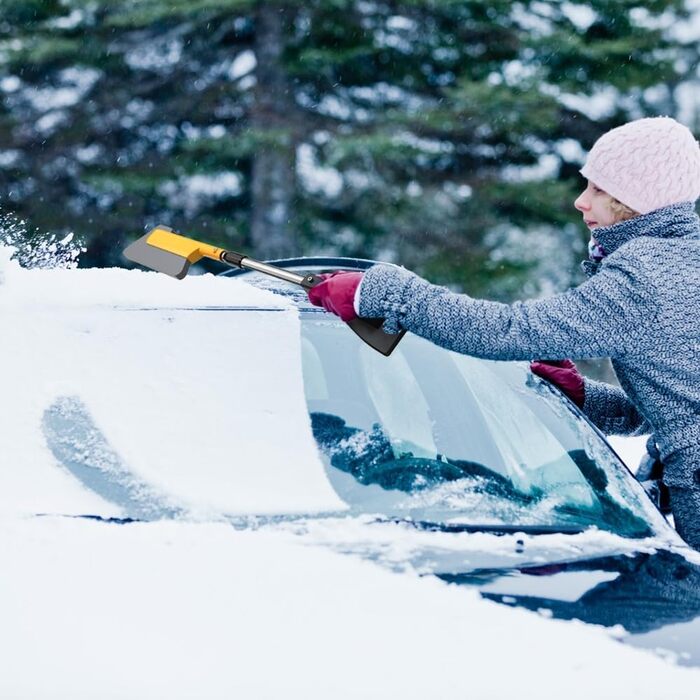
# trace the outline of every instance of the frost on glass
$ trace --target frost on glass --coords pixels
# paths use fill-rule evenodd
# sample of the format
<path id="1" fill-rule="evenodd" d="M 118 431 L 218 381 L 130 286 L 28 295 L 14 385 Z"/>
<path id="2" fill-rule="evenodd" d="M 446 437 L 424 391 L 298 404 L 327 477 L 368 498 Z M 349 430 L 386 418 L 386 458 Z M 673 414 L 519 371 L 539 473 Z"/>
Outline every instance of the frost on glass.
<path id="1" fill-rule="evenodd" d="M 410 334 L 388 359 L 350 337 L 340 323 L 311 321 L 304 324 L 303 355 L 307 400 L 315 439 L 327 461 L 329 478 L 341 497 L 356 510 L 378 512 L 389 516 L 475 525 L 540 526 L 570 530 L 596 527 L 632 537 L 651 536 L 654 517 L 639 488 L 602 439 L 564 397 L 520 363 L 490 362 L 448 352 Z"/>

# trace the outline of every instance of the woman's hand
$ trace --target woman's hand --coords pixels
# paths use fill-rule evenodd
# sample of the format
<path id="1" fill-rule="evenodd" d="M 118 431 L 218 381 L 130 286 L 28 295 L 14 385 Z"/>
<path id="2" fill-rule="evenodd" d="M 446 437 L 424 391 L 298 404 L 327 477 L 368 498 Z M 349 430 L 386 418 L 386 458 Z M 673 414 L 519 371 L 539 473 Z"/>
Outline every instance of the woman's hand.
<path id="1" fill-rule="evenodd" d="M 322 307 L 328 311 L 338 316 L 345 322 L 358 318 L 354 308 L 354 299 L 356 291 L 363 277 L 363 272 L 338 271 L 318 275 L 325 280 L 308 290 L 308 298 L 313 305 Z"/>
<path id="2" fill-rule="evenodd" d="M 574 402 L 579 408 L 583 408 L 585 395 L 584 382 L 584 378 L 579 372 L 575 364 L 569 359 L 563 360 L 538 360 L 531 362 L 530 367 L 531 371 L 556 386 Z"/>

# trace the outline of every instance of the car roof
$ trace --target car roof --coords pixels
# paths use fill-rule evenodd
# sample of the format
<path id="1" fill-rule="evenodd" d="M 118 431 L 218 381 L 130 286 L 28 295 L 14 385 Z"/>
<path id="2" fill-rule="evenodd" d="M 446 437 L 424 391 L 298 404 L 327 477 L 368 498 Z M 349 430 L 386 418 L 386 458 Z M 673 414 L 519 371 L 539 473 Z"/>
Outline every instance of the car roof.
<path id="1" fill-rule="evenodd" d="M 376 264 L 375 260 L 348 257 L 316 256 L 300 257 L 268 260 L 264 263 L 294 272 L 319 274 L 338 270 L 363 271 Z M 310 304 L 305 290 L 296 284 L 285 281 L 257 271 L 246 269 L 233 269 L 220 273 L 220 276 L 234 277 L 260 288 L 288 297 L 302 310 L 323 312 Z"/>

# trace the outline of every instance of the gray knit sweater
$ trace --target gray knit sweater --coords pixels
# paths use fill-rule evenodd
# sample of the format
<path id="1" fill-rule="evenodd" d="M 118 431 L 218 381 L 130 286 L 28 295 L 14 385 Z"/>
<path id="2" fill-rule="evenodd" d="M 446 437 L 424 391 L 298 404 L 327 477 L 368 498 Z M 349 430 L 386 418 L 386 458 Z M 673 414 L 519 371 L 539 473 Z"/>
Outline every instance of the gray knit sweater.
<path id="1" fill-rule="evenodd" d="M 564 293 L 547 298 L 507 304 L 473 298 L 430 283 L 408 271 L 393 266 L 376 265 L 365 272 L 359 295 L 360 316 L 387 318 L 386 330 L 395 330 L 400 326 L 443 347 L 474 356 L 498 360 L 611 358 L 622 389 L 586 379 L 584 412 L 604 433 L 624 435 L 652 433 L 663 460 L 680 451 L 700 456 L 700 223 L 693 204 L 683 202 L 609 227 L 595 229 L 595 237 L 608 254 L 599 265 L 589 264 L 591 275 L 585 283 Z M 700 467 L 700 458 L 668 460 L 679 465 L 676 473 L 665 474 L 666 482 L 679 487 L 691 488 L 699 477 L 688 466 Z"/>

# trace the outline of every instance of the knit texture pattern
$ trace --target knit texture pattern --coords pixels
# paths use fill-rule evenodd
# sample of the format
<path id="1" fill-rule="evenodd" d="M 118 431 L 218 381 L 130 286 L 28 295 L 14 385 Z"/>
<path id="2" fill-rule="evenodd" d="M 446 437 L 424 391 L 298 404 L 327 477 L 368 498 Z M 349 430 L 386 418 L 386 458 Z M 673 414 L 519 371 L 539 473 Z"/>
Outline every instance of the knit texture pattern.
<path id="1" fill-rule="evenodd" d="M 596 237 L 609 254 L 598 264 L 587 262 L 590 278 L 578 287 L 552 297 L 506 304 L 473 298 L 430 283 L 403 268 L 376 264 L 365 273 L 360 289 L 359 310 L 362 317 L 386 317 L 385 329 L 395 332 L 400 326 L 441 346 L 461 353 L 496 360 L 611 358 L 622 389 L 586 379 L 584 412 L 605 434 L 642 434 L 652 432 L 663 461 L 673 453 L 689 454 L 688 459 L 674 459 L 674 468 L 665 470 L 668 485 L 689 488 L 700 479 L 700 403 L 700 222 L 691 203 L 682 203 L 594 231 Z"/>
<path id="2" fill-rule="evenodd" d="M 589 153 L 581 174 L 611 195 L 637 212 L 643 214 L 681 202 L 695 202 L 700 195 L 700 147 L 689 129 L 670 117 L 656 117 L 636 120 L 611 130 L 598 139 Z"/>

